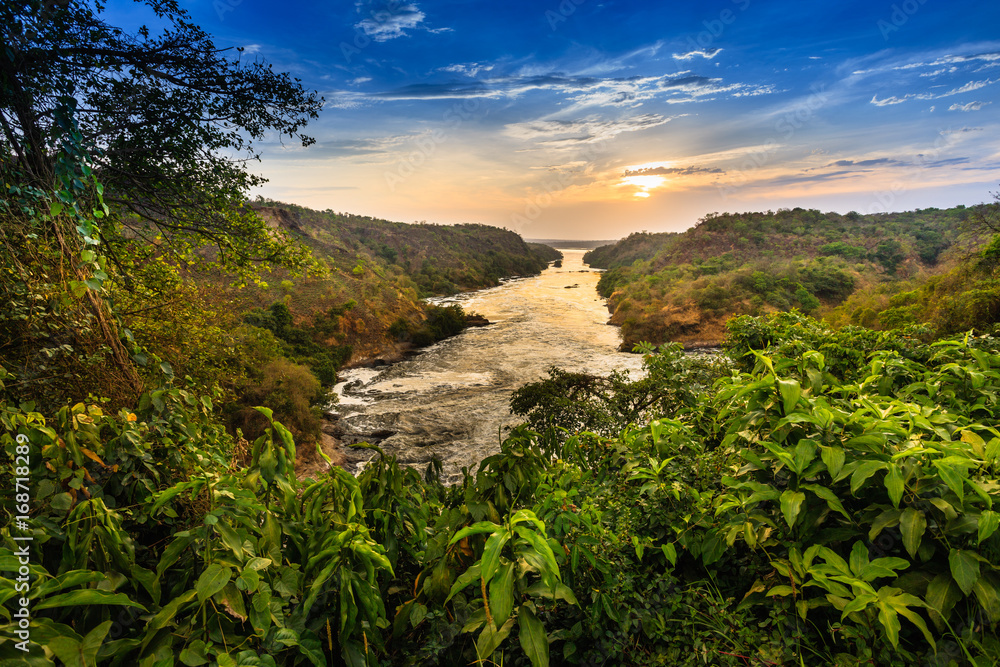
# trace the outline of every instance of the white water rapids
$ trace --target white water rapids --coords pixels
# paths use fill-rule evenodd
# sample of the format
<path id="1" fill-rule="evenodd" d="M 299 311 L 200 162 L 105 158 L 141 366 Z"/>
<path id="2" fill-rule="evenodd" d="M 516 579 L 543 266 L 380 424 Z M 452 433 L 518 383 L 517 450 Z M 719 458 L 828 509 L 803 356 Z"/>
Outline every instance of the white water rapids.
<path id="1" fill-rule="evenodd" d="M 500 430 L 521 422 L 508 411 L 511 393 L 522 385 L 544 378 L 552 365 L 569 371 L 605 375 L 616 369 L 628 369 L 636 377 L 641 366 L 641 356 L 618 352 L 618 328 L 607 325 L 608 310 L 595 289 L 600 273 L 583 264 L 584 249 L 561 249 L 564 255 L 562 268 L 549 267 L 540 276 L 513 280 L 493 289 L 464 293 L 435 303 L 460 303 L 466 312 L 475 312 L 489 319 L 491 326 L 469 329 L 392 366 L 344 370 L 335 389 L 340 401 L 332 408 L 339 416 L 343 442 L 377 441 L 384 451 L 397 455 L 402 463 L 423 468 L 435 455 L 444 463 L 444 481 L 460 481 L 460 469 L 465 466 L 473 470 L 480 460 L 498 451 Z M 371 452 L 352 452 L 345 446 L 349 460 L 368 459 Z"/>

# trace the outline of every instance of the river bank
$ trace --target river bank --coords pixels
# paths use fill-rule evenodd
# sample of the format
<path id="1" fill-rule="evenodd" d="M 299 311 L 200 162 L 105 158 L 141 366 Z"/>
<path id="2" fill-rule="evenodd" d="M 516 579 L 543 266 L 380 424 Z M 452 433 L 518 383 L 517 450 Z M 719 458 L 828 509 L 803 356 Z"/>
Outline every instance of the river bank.
<path id="1" fill-rule="evenodd" d="M 642 358 L 618 351 L 618 328 L 608 325 L 604 300 L 595 292 L 600 273 L 582 263 L 583 249 L 563 249 L 563 267 L 549 267 L 539 276 L 510 280 L 497 287 L 433 300 L 438 305 L 459 304 L 489 321 L 489 325 L 472 328 L 390 364 L 345 369 L 334 389 L 338 400 L 330 408 L 324 428 L 324 450 L 354 473 L 372 456 L 371 450 L 350 446 L 362 442 L 376 444 L 408 465 L 424 468 L 433 458 L 441 461 L 446 481 L 459 481 L 462 467 L 474 468 L 480 460 L 497 451 L 506 430 L 521 421 L 509 413 L 509 397 L 516 388 L 544 377 L 550 367 L 557 366 L 570 371 L 607 374 L 618 368 L 638 373 Z"/>

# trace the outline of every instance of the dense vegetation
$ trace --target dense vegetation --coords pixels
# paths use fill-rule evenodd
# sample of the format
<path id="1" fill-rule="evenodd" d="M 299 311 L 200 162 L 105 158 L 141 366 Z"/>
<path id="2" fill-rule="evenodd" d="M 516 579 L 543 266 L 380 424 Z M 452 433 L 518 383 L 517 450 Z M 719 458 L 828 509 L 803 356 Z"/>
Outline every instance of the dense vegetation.
<path id="1" fill-rule="evenodd" d="M 379 454 L 356 479 L 340 468 L 303 476 L 296 464 L 325 455 L 315 439 L 316 398 L 344 358 L 387 337 L 420 343 L 458 330 L 465 316 L 453 308 L 418 308 L 417 291 L 529 269 L 547 260 L 506 233 L 421 227 L 408 251 L 398 228 L 288 209 L 254 212 L 243 204 L 252 177 L 221 155 L 270 129 L 297 135 L 317 101 L 285 77 L 225 59 L 172 1 L 148 0 L 169 29 L 164 37 L 131 36 L 101 22 L 99 7 L 71 1 L 8 3 L 0 8 L 3 197 L 0 202 L 0 442 L 9 463 L 0 469 L 0 660 L 29 665 L 251 666 L 473 664 L 686 665 L 989 665 L 998 661 L 999 585 L 1000 340 L 971 335 L 926 342 L 926 325 L 886 333 L 847 325 L 835 331 L 799 313 L 731 320 L 725 357 L 688 358 L 677 346 L 643 347 L 646 376 L 600 378 L 560 371 L 515 393 L 511 408 L 528 420 L 457 486 L 440 485 L 433 465 L 421 474 Z M 94 108 L 106 105 L 110 120 L 77 112 L 72 92 L 76 85 Z M 171 152 L 134 155 L 121 149 L 138 135 Z M 993 242 L 973 261 L 981 280 L 992 280 Z M 459 271 L 462 255 L 438 249 L 485 239 Z M 176 205 L 187 196 L 191 208 L 170 219 L 155 207 Z M 878 241 L 874 261 L 892 261 L 893 250 Z M 133 168 L 150 179 L 132 184 L 118 172 Z M 212 209 L 195 227 L 184 226 L 200 207 Z M 226 120 L 244 124 L 245 134 L 224 132 Z M 176 87 L 160 97 L 161 78 Z"/>
<path id="2" fill-rule="evenodd" d="M 606 269 L 598 289 L 608 299 L 613 322 L 622 328 L 623 350 L 641 341 L 716 344 L 723 338 L 725 321 L 732 316 L 794 309 L 822 316 L 855 295 L 855 303 L 839 315 L 838 323 L 880 324 L 870 294 L 888 292 L 883 303 L 903 284 L 921 284 L 955 266 L 983 234 L 968 230 L 968 221 L 981 215 L 979 211 L 962 206 L 946 210 L 929 209 L 902 213 L 867 215 L 826 213 L 798 208 L 758 213 L 711 214 L 685 233 L 634 234 L 618 243 L 593 250 L 584 257 L 593 267 Z M 904 321 L 887 315 L 885 329 L 897 326 Z"/>
<path id="3" fill-rule="evenodd" d="M 479 224 L 445 226 L 425 223 L 403 224 L 328 210 L 321 212 L 283 203 L 261 201 L 256 204 L 258 209 L 271 214 L 322 257 L 334 264 L 347 262 L 354 266 L 375 262 L 384 264 L 390 271 L 402 272 L 414 282 L 420 296 L 447 294 L 497 285 L 503 277 L 535 275 L 562 255 L 547 245 L 528 244 L 514 232 Z"/>
<path id="4" fill-rule="evenodd" d="M 995 338 L 950 339 L 927 345 L 905 335 L 846 329 L 836 333 L 801 315 L 734 319 L 728 345 L 735 368 L 720 360 L 690 364 L 677 347 L 646 351 L 647 382 L 666 390 L 641 407 L 629 402 L 646 391 L 622 381 L 604 401 L 528 387 L 519 398 L 540 433 L 520 427 L 458 487 L 447 487 L 381 456 L 356 479 L 337 468 L 315 480 L 295 476 L 295 440 L 265 409 L 266 432 L 252 444 L 234 440 L 214 421 L 211 400 L 165 383 L 114 415 L 86 401 L 47 417 L 5 401 L 3 446 L 10 457 L 29 456 L 24 472 L 32 481 L 31 664 L 214 664 L 223 665 L 530 664 L 904 665 L 995 664 L 1000 603 L 998 488 L 1000 352 Z M 15 658 L 17 542 L 0 547 L 6 605 L 0 652 Z M 559 429 L 580 420 L 602 425 L 611 435 Z M 13 489 L 11 467 L 3 482 Z"/>

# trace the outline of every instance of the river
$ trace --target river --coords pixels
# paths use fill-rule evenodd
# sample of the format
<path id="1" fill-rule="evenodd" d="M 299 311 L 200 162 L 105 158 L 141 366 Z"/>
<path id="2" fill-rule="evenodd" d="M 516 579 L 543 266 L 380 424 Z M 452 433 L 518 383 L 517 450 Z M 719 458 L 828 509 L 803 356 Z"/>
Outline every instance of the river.
<path id="1" fill-rule="evenodd" d="M 463 465 L 473 470 L 480 460 L 498 451 L 501 431 L 521 421 L 508 411 L 511 393 L 523 384 L 542 379 L 552 365 L 571 371 L 603 375 L 621 367 L 636 376 L 641 368 L 641 356 L 619 352 L 618 328 L 606 324 L 609 316 L 604 301 L 595 290 L 600 273 L 583 264 L 584 249 L 560 249 L 564 256 L 561 269 L 550 266 L 538 276 L 509 281 L 498 287 L 435 300 L 436 304 L 459 303 L 468 312 L 480 314 L 492 323 L 486 327 L 474 328 L 424 349 L 414 356 L 388 367 L 344 370 L 335 389 L 339 402 L 331 409 L 338 414 L 343 443 L 377 440 L 384 451 L 397 455 L 402 463 L 423 468 L 434 456 L 442 460 L 446 483 L 460 480 Z M 349 462 L 369 457 L 371 453 L 347 450 Z"/>

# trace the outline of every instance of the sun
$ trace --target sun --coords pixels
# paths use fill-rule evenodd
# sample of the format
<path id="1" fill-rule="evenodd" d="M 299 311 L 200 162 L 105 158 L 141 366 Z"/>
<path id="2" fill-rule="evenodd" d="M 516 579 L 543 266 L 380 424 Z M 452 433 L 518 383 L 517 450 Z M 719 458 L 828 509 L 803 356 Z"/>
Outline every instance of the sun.
<path id="1" fill-rule="evenodd" d="M 656 175 L 635 175 L 633 176 L 627 176 L 623 178 L 623 185 L 631 186 L 639 189 L 633 195 L 641 198 L 647 198 L 651 195 L 649 191 L 663 186 L 668 180 L 662 176 Z"/>

